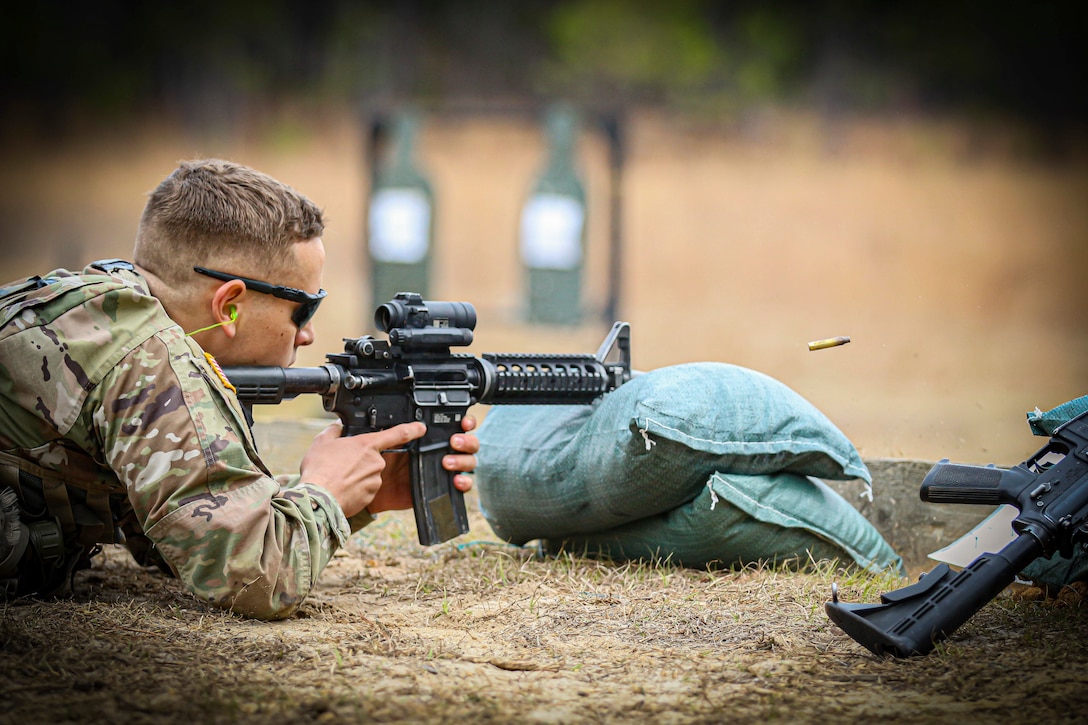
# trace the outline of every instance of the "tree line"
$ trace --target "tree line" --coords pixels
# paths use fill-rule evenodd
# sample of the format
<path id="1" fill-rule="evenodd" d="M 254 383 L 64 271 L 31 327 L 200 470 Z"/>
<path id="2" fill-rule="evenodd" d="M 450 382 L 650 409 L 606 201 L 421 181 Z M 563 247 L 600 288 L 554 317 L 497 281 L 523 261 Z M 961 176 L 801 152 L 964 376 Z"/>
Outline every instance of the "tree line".
<path id="1" fill-rule="evenodd" d="M 965 0 L 821 0 L 739 1 L 703 0 L 307 0 L 198 0 L 175 2 L 41 0 L 8 8 L 6 22 L 0 24 L 0 75 L 9 112 L 54 117 L 76 114 L 107 117 L 157 105 L 175 109 L 255 98 L 282 97 L 353 102 L 368 98 L 410 98 L 423 102 L 536 100 L 561 97 L 590 105 L 621 107 L 643 104 L 692 109 L 729 110 L 763 103 L 812 104 L 835 111 L 909 109 L 1008 114 L 1045 123 L 1084 121 L 1088 107 L 1084 71 L 1085 24 L 1078 22 L 1074 3 L 1046 1 L 1019 4 Z"/>

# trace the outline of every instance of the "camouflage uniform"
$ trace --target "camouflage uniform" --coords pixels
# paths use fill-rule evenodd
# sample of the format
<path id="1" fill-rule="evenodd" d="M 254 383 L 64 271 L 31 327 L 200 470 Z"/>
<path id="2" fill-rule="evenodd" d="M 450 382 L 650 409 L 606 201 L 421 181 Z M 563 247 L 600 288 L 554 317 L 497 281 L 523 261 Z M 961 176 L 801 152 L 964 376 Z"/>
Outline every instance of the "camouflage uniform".
<path id="1" fill-rule="evenodd" d="M 110 273 L 91 265 L 78 275 L 62 269 L 0 287 L 0 469 L 6 460 L 6 482 L 19 493 L 24 524 L 39 519 L 60 521 L 69 569 L 73 554 L 86 556 L 96 544 L 123 541 L 139 553 L 144 533 L 171 569 L 202 600 L 252 617 L 271 619 L 286 617 L 297 609 L 336 550 L 353 531 L 370 520 L 365 512 L 350 523 L 329 491 L 293 478 L 274 479 L 260 460 L 241 408 L 212 359 L 174 323 L 131 265 L 99 263 Z"/>

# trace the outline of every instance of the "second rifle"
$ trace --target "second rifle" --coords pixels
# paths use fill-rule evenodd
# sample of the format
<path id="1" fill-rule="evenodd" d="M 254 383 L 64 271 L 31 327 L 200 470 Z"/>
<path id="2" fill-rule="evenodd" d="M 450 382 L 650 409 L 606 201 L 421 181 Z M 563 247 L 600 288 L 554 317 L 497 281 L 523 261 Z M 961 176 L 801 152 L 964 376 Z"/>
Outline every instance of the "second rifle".
<path id="1" fill-rule="evenodd" d="M 1012 504 L 1020 514 L 1011 524 L 1017 537 L 997 552 L 983 553 L 959 573 L 942 563 L 910 586 L 881 595 L 881 604 L 848 604 L 839 602 L 836 593 L 825 608 L 829 618 L 855 640 L 876 654 L 903 657 L 926 654 L 1014 581 L 1016 575 L 1035 559 L 1059 554 L 1070 558 L 1076 549 L 1088 548 L 1088 413 L 1082 413 L 1055 430 L 1050 442 L 1021 464 L 1009 469 L 939 462 L 926 476 L 920 490 L 921 500 L 935 503 Z"/>

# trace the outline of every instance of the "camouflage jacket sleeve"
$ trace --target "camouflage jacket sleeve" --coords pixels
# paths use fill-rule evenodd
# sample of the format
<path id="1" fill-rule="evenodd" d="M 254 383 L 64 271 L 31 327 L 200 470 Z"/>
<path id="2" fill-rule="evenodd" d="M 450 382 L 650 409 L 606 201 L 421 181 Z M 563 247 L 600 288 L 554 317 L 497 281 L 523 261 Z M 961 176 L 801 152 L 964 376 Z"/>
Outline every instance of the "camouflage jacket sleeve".
<path id="1" fill-rule="evenodd" d="M 226 389 L 215 366 L 175 325 L 157 333 L 122 359 L 98 385 L 94 421 L 108 464 L 126 485 L 130 500 L 145 532 L 191 590 L 202 599 L 244 615 L 266 619 L 285 618 L 297 609 L 338 547 L 349 534 L 349 524 L 338 504 L 324 488 L 299 481 L 283 486 L 264 469 L 234 395 Z"/>
<path id="2" fill-rule="evenodd" d="M 202 599 L 250 616 L 275 619 L 292 613 L 310 591 L 323 568 L 351 531 L 340 507 L 325 489 L 296 480 L 277 482 L 261 462 L 237 402 L 199 346 L 183 334 L 134 271 L 107 275 L 90 267 L 80 275 L 59 269 L 44 278 L 28 278 L 0 290 L 0 448 L 57 473 L 72 487 L 126 496 L 140 525 L 188 587 Z M 114 541 L 108 520 L 102 541 Z"/>

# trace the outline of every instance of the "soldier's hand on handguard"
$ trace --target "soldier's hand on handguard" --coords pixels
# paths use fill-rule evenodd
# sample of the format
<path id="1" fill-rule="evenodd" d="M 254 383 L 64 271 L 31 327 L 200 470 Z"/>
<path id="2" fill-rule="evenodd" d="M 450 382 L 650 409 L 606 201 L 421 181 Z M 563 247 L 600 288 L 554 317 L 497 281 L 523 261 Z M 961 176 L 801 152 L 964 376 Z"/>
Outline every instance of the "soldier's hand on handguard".
<path id="1" fill-rule="evenodd" d="M 387 450 L 400 448 L 425 435 L 425 425 L 417 422 L 401 424 L 382 431 L 341 438 L 342 424 L 337 420 L 316 436 L 300 465 L 301 481 L 321 486 L 330 492 L 349 518 L 366 508 L 372 514 L 388 510 L 413 508 L 407 453 L 382 453 Z M 461 421 L 464 432 L 451 437 L 451 446 L 457 453 L 446 456 L 442 464 L 447 470 L 460 472 L 454 479 L 454 484 L 460 491 L 469 491 L 473 480 L 466 474 L 474 470 L 476 463 L 474 454 L 479 451 L 479 440 L 472 432 L 477 422 L 469 415 Z"/>

